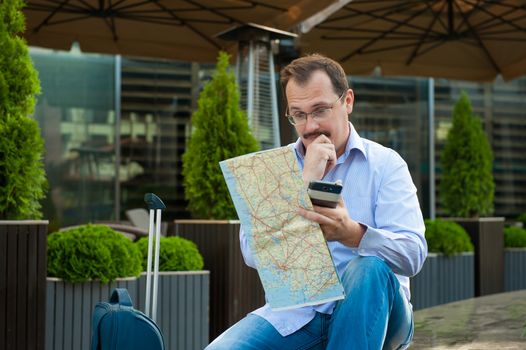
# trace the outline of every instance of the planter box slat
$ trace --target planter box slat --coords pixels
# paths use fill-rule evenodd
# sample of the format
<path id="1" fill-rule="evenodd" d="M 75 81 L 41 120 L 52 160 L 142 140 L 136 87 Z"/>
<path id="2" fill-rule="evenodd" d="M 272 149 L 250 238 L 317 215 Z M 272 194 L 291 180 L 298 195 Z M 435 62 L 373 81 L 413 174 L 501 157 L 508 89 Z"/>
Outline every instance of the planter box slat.
<path id="1" fill-rule="evenodd" d="M 158 303 L 168 303 L 168 305 L 172 305 L 172 296 L 170 292 L 170 281 L 165 281 L 160 278 L 159 279 Z M 158 308 L 157 319 L 160 325 L 165 325 L 163 326 L 171 331 L 171 322 L 170 324 L 171 319 L 169 311 L 166 310 L 166 308 L 162 307 Z M 165 339 L 165 346 L 171 349 L 173 340 L 169 336 L 168 339 Z M 163 330 L 163 334 L 165 333 Z"/>
<path id="2" fill-rule="evenodd" d="M 184 284 L 178 283 L 175 289 L 177 291 L 178 303 L 177 301 L 178 311 L 178 318 L 176 326 L 177 326 L 179 332 L 181 332 L 184 334 L 187 332 L 186 327 L 188 322 L 184 322 L 185 309 L 184 308 L 184 301 L 186 298 L 186 289 L 184 288 Z M 184 349 L 185 343 L 183 338 L 178 338 L 177 341 L 178 341 L 177 348 L 180 349 Z"/>
<path id="3" fill-rule="evenodd" d="M 90 315 L 90 318 L 83 319 L 81 316 L 82 323 L 81 330 L 82 330 L 81 334 L 79 338 L 80 344 L 77 348 L 78 349 L 84 350 L 82 344 L 90 344 L 91 334 L 91 322 L 92 310 L 89 308 L 92 303 L 93 299 L 92 294 L 92 285 L 81 285 L 81 297 L 80 301 L 81 305 L 81 315 Z"/>
<path id="4" fill-rule="evenodd" d="M 27 275 L 27 271 L 28 267 L 27 260 L 28 253 L 27 249 L 28 241 L 28 227 L 23 226 L 18 229 L 17 256 L 17 267 L 16 265 L 17 275 L 16 280 L 18 291 L 17 290 L 16 306 L 17 318 L 16 316 L 17 342 L 17 347 L 21 349 L 28 349 L 27 339 L 23 333 L 24 327 L 29 334 L 36 332 L 34 328 L 29 326 L 29 320 L 27 316 L 27 298 L 24 297 L 24 292 L 28 290 Z"/>
<path id="5" fill-rule="evenodd" d="M 66 283 L 60 280 L 50 278 L 47 283 L 48 297 L 46 303 L 47 310 L 46 331 L 46 349 L 51 350 L 73 349 L 77 350 L 89 350 L 91 339 L 91 324 L 92 316 L 96 303 L 109 300 L 111 292 L 118 287 L 127 289 L 136 309 L 144 310 L 145 298 L 146 278 L 144 274 L 137 279 L 124 279 L 104 285 L 97 281 L 79 284 Z M 157 314 L 157 323 L 162 330 L 165 341 L 166 349 L 203 349 L 208 343 L 208 303 L 208 291 L 199 290 L 209 286 L 209 272 L 201 271 L 194 274 L 186 273 L 161 273 L 159 277 L 159 294 Z"/>
<path id="6" fill-rule="evenodd" d="M 16 328 L 11 325 L 16 324 L 17 318 L 21 316 L 17 312 L 16 308 L 17 304 L 17 297 L 16 288 L 10 287 L 17 284 L 16 280 L 17 276 L 16 271 L 18 263 L 17 255 L 18 235 L 17 228 L 13 226 L 7 228 L 7 244 L 8 248 L 7 253 L 7 262 L 8 260 L 6 276 L 8 289 L 6 295 L 6 301 L 7 305 L 6 307 L 7 315 L 11 315 L 6 320 L 7 332 L 6 330 L 7 341 L 5 344 L 5 349 L 12 349 L 16 348 L 17 337 Z"/>
<path id="7" fill-rule="evenodd" d="M 74 330 L 73 325 L 73 317 L 75 313 L 75 305 L 74 299 L 77 285 L 72 285 L 72 293 L 65 293 L 64 298 L 64 349 L 74 349 L 73 338 L 73 334 Z"/>
<path id="8" fill-rule="evenodd" d="M 28 231 L 28 238 L 26 243 L 27 251 L 26 259 L 27 265 L 26 275 L 24 279 L 26 279 L 27 283 L 26 287 L 28 291 L 32 291 L 38 290 L 38 249 L 38 238 L 39 232 L 36 230 L 32 232 Z M 38 303 L 41 301 L 37 298 L 29 298 L 26 300 L 28 313 L 29 317 L 27 317 L 27 329 L 29 334 L 36 334 L 39 332 L 37 322 L 38 317 L 30 317 L 31 310 L 38 310 Z M 35 338 L 29 338 L 27 341 L 27 349 L 33 349 L 37 348 L 37 344 L 35 342 Z M 44 237 L 45 233 L 43 233 Z"/>
<path id="9" fill-rule="evenodd" d="M 47 272 L 47 245 L 48 221 L 39 221 L 38 225 L 35 226 L 35 230 L 31 230 L 31 242 L 36 241 L 36 250 L 35 254 L 36 258 L 36 290 L 36 315 L 29 315 L 35 318 L 36 326 L 36 330 L 35 349 L 43 350 L 45 343 L 46 331 L 45 323 L 46 315 L 46 311 L 45 307 L 46 303 L 46 296 L 47 284 L 46 280 Z"/>
<path id="10" fill-rule="evenodd" d="M 2 315 L 7 315 L 7 274 L 4 270 L 0 275 L 0 348 L 6 345 L 5 343 L 7 339 L 6 334 L 6 317 L 1 316 Z M 0 266 L 4 267 L 8 266 L 7 243 L 8 239 L 5 227 L 0 226 Z"/>

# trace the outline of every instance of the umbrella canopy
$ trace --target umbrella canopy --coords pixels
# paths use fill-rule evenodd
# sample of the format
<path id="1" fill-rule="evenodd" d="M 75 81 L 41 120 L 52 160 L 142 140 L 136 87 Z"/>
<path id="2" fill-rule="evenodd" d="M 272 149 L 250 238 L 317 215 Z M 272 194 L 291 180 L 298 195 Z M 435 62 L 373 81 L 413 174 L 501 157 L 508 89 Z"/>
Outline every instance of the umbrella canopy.
<path id="1" fill-rule="evenodd" d="M 250 22 L 286 30 L 319 11 L 335 0 L 272 0 L 268 1 L 250 0 L 158 0 L 154 1 L 136 0 L 73 0 L 67 1 L 45 0 L 28 0 L 24 11 L 27 21 L 25 36 L 30 45 L 58 49 L 69 50 L 74 41 L 78 42 L 82 51 L 150 57 L 178 59 L 195 61 L 214 62 L 217 56 L 217 51 L 225 47 L 227 43 L 214 36 L 232 27 Z"/>
<path id="2" fill-rule="evenodd" d="M 301 37 L 300 45 L 303 52 L 320 52 L 338 60 L 345 67 L 347 74 L 370 74 L 378 65 L 383 75 L 401 75 L 426 76 L 478 81 L 492 81 L 499 73 L 507 80 L 526 74 L 526 0 L 435 0 L 431 1 L 413 0 L 353 0 Z"/>

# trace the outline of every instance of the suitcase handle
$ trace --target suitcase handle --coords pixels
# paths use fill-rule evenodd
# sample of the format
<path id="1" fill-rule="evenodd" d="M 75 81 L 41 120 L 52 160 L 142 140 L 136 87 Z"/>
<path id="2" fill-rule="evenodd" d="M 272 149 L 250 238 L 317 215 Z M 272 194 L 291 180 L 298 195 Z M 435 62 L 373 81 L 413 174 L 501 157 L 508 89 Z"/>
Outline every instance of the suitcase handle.
<path id="1" fill-rule="evenodd" d="M 150 210 L 155 209 L 159 209 L 163 210 L 167 208 L 166 207 L 162 200 L 156 195 L 152 193 L 148 193 L 144 195 L 144 200 Z"/>
<path id="2" fill-rule="evenodd" d="M 132 307 L 133 305 L 127 289 L 123 288 L 115 288 L 112 293 L 111 297 L 110 298 L 110 303 L 116 304 L 114 303 L 116 303 L 123 306 L 127 306 Z"/>

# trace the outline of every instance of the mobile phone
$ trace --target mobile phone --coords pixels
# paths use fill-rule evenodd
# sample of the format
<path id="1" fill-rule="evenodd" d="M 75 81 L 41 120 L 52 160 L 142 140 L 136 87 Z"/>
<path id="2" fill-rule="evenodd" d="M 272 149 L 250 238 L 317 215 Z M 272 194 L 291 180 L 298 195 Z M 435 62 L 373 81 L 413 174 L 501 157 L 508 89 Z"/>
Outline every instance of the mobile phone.
<path id="1" fill-rule="evenodd" d="M 333 208 L 337 206 L 341 193 L 343 187 L 340 180 L 336 182 L 314 181 L 310 181 L 307 191 L 312 203 L 315 205 Z"/>

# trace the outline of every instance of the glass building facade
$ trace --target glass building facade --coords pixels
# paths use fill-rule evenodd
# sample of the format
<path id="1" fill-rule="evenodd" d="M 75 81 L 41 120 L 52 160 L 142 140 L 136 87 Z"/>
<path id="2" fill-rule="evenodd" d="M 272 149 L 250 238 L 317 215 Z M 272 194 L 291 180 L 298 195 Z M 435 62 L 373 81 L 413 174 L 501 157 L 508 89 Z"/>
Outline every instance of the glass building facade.
<path id="1" fill-rule="evenodd" d="M 39 122 L 46 145 L 45 165 L 50 185 L 49 195 L 44 204 L 45 215 L 56 227 L 90 222 L 125 219 L 125 210 L 144 206 L 143 193 L 154 192 L 162 197 L 168 208 L 163 219 L 188 218 L 181 173 L 182 167 L 181 159 L 190 131 L 190 115 L 196 109 L 199 92 L 210 77 L 213 66 L 188 62 L 122 58 L 113 56 L 59 52 L 31 48 L 31 55 L 41 80 L 42 90 L 34 115 Z M 513 217 L 526 210 L 526 77 L 509 82 L 473 83 L 438 79 L 369 77 L 349 77 L 356 99 L 351 119 L 360 135 L 397 150 L 407 162 L 418 192 L 424 216 L 429 217 L 435 202 L 437 216 L 443 215 L 437 190 L 440 180 L 440 156 L 451 121 L 451 114 L 455 101 L 463 90 L 469 94 L 475 114 L 481 118 L 494 152 L 495 198 L 495 215 Z M 434 152 L 430 152 L 430 121 L 435 141 Z M 434 157 L 435 176 L 430 178 L 430 155 Z"/>
<path id="2" fill-rule="evenodd" d="M 31 49 L 31 55 L 41 82 L 41 90 L 35 110 L 35 117 L 39 122 L 45 143 L 45 167 L 49 184 L 49 190 L 47 198 L 43 205 L 45 218 L 49 219 L 52 225 L 63 226 L 112 218 L 114 214 L 115 202 L 115 165 L 116 121 L 115 104 L 116 93 L 115 84 L 115 58 L 108 56 L 86 55 Z"/>

